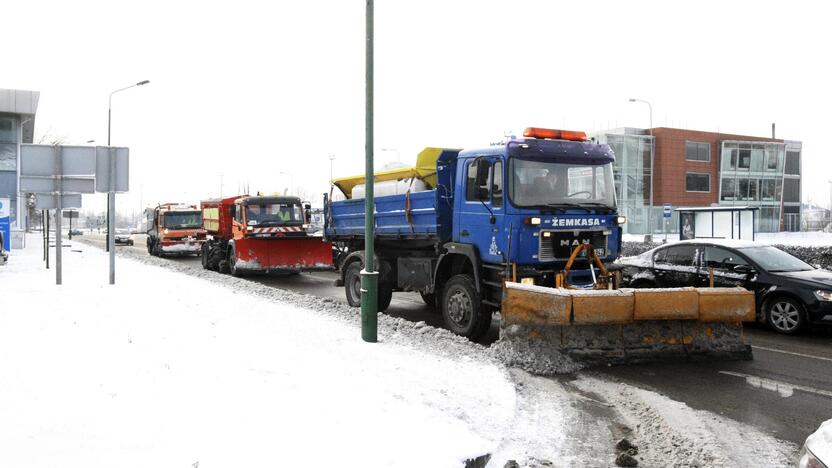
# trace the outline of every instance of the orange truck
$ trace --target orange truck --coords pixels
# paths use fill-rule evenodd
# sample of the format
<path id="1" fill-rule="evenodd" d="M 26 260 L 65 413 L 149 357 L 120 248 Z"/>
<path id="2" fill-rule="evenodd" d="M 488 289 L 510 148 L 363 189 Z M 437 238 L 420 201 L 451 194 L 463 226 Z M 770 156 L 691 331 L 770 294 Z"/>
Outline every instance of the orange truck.
<path id="1" fill-rule="evenodd" d="M 207 200 L 201 202 L 203 224 L 208 236 L 202 248 L 202 264 L 204 268 L 238 276 L 250 273 L 269 273 L 273 272 L 294 273 L 305 271 L 333 269 L 332 244 L 324 241 L 322 237 L 309 235 L 310 206 L 303 205 L 298 197 L 286 196 L 253 196 L 243 195 L 228 198 Z"/>
<path id="2" fill-rule="evenodd" d="M 202 225 L 201 213 L 197 206 L 173 203 L 167 203 L 146 210 L 147 226 L 147 252 L 154 256 L 200 255 L 206 238 L 206 232 Z"/>

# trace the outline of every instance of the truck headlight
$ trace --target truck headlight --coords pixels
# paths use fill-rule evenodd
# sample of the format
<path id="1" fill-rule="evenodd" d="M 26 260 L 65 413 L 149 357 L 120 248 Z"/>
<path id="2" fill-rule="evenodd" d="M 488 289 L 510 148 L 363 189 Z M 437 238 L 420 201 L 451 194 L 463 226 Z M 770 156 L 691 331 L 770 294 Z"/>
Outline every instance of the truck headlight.
<path id="1" fill-rule="evenodd" d="M 615 219 L 615 223 L 619 225 L 621 225 L 625 224 L 627 220 L 626 216 L 617 216 Z"/>
<path id="2" fill-rule="evenodd" d="M 832 291 L 822 290 L 818 290 L 814 291 L 814 293 L 817 298 L 822 301 L 832 301 Z"/>
<path id="3" fill-rule="evenodd" d="M 169 233 L 169 228 L 168 230 L 167 228 L 163 230 L 163 234 L 165 234 L 165 235 Z"/>
<path id="4" fill-rule="evenodd" d="M 541 218 L 537 217 L 527 217 L 524 219 L 524 223 L 530 225 L 540 225 L 541 223 Z"/>

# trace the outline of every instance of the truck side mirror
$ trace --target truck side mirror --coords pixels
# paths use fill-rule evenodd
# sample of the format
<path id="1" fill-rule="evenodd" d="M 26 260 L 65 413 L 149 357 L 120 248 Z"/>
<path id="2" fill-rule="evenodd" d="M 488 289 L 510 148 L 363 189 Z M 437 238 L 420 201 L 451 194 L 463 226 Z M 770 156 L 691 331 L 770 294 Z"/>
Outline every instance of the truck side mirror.
<path id="1" fill-rule="evenodd" d="M 307 224 L 311 224 L 312 219 L 311 204 L 305 204 L 304 207 L 304 219 L 305 219 L 304 223 Z"/>

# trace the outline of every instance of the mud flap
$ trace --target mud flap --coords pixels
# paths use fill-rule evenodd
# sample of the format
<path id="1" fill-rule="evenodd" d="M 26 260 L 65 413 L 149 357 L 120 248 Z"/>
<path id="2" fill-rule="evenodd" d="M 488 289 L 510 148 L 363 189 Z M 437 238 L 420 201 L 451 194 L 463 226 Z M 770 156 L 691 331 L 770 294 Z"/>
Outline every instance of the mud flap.
<path id="1" fill-rule="evenodd" d="M 512 349 L 513 358 L 527 354 L 523 359 L 550 361 L 561 360 L 566 357 L 585 366 L 704 359 L 752 359 L 751 347 L 743 342 L 742 321 L 753 321 L 755 317 L 754 294 L 741 288 L 709 288 L 589 290 L 558 289 L 507 283 L 501 310 L 500 345 Z"/>

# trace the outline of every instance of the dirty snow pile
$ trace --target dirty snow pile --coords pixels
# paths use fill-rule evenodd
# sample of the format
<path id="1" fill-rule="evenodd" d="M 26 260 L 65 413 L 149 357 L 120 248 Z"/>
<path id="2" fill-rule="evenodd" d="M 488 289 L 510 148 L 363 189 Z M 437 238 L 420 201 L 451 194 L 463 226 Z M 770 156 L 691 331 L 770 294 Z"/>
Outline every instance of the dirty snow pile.
<path id="1" fill-rule="evenodd" d="M 639 449 L 640 466 L 708 467 L 769 466 L 791 466 L 796 452 L 795 445 L 777 439 L 747 426 L 707 411 L 695 410 L 686 405 L 659 394 L 620 383 L 616 383 L 590 376 L 583 376 L 572 382 L 579 390 L 591 393 L 615 407 L 624 423 L 632 431 L 631 435 Z"/>
<path id="2" fill-rule="evenodd" d="M 466 459 L 495 452 L 515 416 L 515 391 L 503 367 L 491 361 L 463 352 L 453 356 L 422 351 L 395 337 L 376 344 L 362 343 L 357 329 L 322 315 L 166 270 L 119 259 L 116 286 L 108 286 L 106 254 L 86 246 L 83 253 L 64 250 L 64 285 L 54 286 L 54 270 L 44 270 L 37 241 L 27 251 L 15 251 L 10 263 L 0 269 L 0 416 L 0 466 L 175 467 L 282 466 L 365 466 L 460 467 Z"/>

